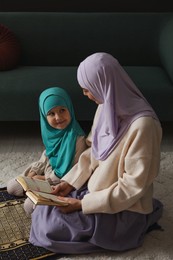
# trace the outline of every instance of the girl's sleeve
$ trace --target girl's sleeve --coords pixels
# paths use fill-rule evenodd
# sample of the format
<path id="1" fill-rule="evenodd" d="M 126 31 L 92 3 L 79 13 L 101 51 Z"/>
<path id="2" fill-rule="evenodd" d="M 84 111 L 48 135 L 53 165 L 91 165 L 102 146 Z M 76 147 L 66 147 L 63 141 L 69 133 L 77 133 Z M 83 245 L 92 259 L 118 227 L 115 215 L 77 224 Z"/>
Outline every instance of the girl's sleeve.
<path id="1" fill-rule="evenodd" d="M 44 150 L 39 160 L 34 162 L 29 166 L 28 167 L 24 172 L 23 174 L 26 176 L 27 176 L 29 172 L 34 172 L 38 175 L 40 175 L 44 174 L 44 170 L 48 161 L 48 159 L 45 154 L 45 150 Z"/>

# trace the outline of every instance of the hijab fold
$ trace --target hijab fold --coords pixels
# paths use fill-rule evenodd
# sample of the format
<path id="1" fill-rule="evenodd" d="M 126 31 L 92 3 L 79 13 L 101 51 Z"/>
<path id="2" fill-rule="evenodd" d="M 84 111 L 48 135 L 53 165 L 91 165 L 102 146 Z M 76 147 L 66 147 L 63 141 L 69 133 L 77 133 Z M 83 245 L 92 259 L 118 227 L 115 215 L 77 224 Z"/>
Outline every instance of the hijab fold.
<path id="1" fill-rule="evenodd" d="M 89 90 L 96 100 L 102 101 L 98 108 L 100 112 L 96 125 L 93 127 L 92 136 L 92 149 L 94 157 L 99 160 L 105 160 L 118 143 L 125 132 L 133 121 L 142 116 L 149 116 L 158 120 L 157 116 L 150 105 L 120 64 L 113 56 L 107 53 L 102 52 L 100 53 L 96 53 L 89 56 L 83 61 L 80 64 L 77 71 L 77 76 L 78 82 L 82 88 Z"/>
<path id="2" fill-rule="evenodd" d="M 73 107 L 72 102 L 69 96 L 65 90 L 61 88 L 57 87 L 53 87 L 47 89 L 42 92 L 39 98 L 40 123 L 41 127 L 41 132 L 42 138 L 46 151 L 46 155 L 49 159 L 51 165 L 56 175 L 60 178 L 64 176 L 70 169 L 73 163 L 74 158 L 76 150 L 76 142 L 78 136 L 84 136 L 84 133 L 78 122 L 76 121 Z M 67 108 L 71 116 L 71 122 L 66 128 L 62 130 L 56 129 L 50 126 L 47 120 L 47 114 L 50 110 L 57 106 L 63 106 Z"/>

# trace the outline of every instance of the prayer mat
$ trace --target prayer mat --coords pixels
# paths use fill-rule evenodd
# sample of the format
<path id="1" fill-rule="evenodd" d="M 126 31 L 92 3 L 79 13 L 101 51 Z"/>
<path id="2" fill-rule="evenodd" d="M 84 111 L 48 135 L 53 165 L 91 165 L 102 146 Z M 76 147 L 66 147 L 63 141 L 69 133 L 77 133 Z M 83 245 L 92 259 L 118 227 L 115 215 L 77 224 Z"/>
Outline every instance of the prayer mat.
<path id="1" fill-rule="evenodd" d="M 41 247 L 34 246 L 28 242 L 31 223 L 31 217 L 27 216 L 23 208 L 23 204 L 26 197 L 16 197 L 8 194 L 7 189 L 1 189 L 0 192 L 0 259 L 7 260 L 26 260 L 47 259 L 51 256 L 55 255 L 55 254 Z"/>

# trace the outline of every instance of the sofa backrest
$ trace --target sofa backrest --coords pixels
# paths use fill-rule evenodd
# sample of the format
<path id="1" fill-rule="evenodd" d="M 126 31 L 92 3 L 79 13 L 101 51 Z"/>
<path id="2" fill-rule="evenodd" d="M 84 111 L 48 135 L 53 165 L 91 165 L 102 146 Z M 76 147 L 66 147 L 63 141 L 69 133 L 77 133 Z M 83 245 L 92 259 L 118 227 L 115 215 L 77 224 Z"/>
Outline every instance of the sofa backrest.
<path id="1" fill-rule="evenodd" d="M 160 65 L 161 62 L 159 54 L 159 40 L 160 34 L 166 24 L 173 15 L 168 13 L 68 13 L 46 12 L 0 12 L 0 23 L 5 24 L 16 34 L 20 41 L 22 46 L 22 56 L 21 65 L 70 66 L 78 66 L 82 59 L 95 52 L 101 51 L 108 52 L 115 56 L 123 65 L 132 65 L 151 66 Z"/>

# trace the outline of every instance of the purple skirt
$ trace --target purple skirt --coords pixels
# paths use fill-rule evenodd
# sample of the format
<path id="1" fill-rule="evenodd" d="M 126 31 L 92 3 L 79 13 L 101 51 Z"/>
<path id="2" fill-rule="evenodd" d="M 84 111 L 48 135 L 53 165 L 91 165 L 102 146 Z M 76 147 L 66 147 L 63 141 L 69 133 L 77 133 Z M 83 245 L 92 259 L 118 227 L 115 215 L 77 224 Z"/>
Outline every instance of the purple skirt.
<path id="1" fill-rule="evenodd" d="M 68 214 L 61 213 L 57 207 L 51 206 L 37 206 L 32 214 L 32 221 L 29 241 L 34 245 L 43 247 L 53 252 L 61 254 L 78 254 L 98 252 L 106 250 L 119 251 L 123 251 L 136 248 L 143 244 L 144 237 L 150 227 L 158 221 L 162 215 L 163 207 L 162 203 L 154 198 L 153 200 L 153 212 L 146 215 L 129 211 L 125 211 L 114 214 L 106 214 L 102 213 L 96 214 L 87 214 L 85 215 L 80 211 Z M 88 192 L 85 186 L 82 190 L 74 191 L 69 195 L 80 199 Z"/>

